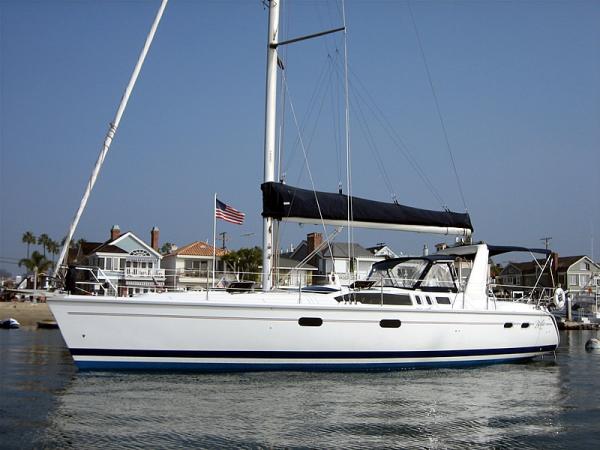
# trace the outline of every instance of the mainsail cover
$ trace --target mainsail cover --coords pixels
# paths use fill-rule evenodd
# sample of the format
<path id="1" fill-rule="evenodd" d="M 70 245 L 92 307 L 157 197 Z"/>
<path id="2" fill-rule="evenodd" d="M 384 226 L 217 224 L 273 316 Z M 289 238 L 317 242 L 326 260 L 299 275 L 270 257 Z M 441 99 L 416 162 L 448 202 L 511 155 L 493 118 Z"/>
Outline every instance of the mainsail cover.
<path id="1" fill-rule="evenodd" d="M 352 225 L 378 228 L 393 228 L 427 232 L 455 234 L 471 234 L 473 230 L 469 215 L 465 213 L 459 213 L 448 211 L 436 211 L 421 209 L 393 203 L 388 203 L 352 197 Z M 279 220 L 320 223 L 321 219 L 326 223 L 333 224 L 342 224 L 348 220 L 348 196 L 344 194 L 320 192 L 293 187 L 282 183 L 266 182 L 261 185 L 263 196 L 263 217 L 269 217 Z"/>

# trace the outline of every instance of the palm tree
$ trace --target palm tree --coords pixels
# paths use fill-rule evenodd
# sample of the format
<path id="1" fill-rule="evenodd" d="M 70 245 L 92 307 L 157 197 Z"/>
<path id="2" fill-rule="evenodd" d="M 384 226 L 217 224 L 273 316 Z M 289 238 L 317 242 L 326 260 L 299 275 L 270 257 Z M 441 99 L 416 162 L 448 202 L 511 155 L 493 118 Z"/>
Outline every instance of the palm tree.
<path id="1" fill-rule="evenodd" d="M 37 240 L 38 245 L 42 245 L 44 253 L 43 252 L 44 259 L 46 256 L 46 252 L 48 245 L 48 244 L 51 240 L 49 236 L 47 234 L 43 233 L 38 238 L 38 242 Z"/>
<path id="2" fill-rule="evenodd" d="M 50 239 L 47 245 L 48 250 L 49 252 L 52 256 L 52 262 L 54 266 L 55 261 L 55 257 L 58 253 L 60 249 L 59 243 L 51 239 Z"/>
<path id="3" fill-rule="evenodd" d="M 36 236 L 32 234 L 32 232 L 28 231 L 23 234 L 22 238 L 22 242 L 26 244 L 27 246 L 27 258 L 29 258 L 30 254 L 30 245 L 32 244 L 36 244 L 37 240 Z"/>
<path id="4" fill-rule="evenodd" d="M 35 273 L 39 278 L 39 275 L 45 272 L 52 267 L 52 262 L 46 259 L 46 257 L 37 251 L 33 251 L 30 258 L 25 258 L 20 260 L 18 264 L 20 268 L 20 266 L 25 266 L 29 273 Z"/>
<path id="5" fill-rule="evenodd" d="M 260 247 L 255 247 L 253 248 L 242 248 L 237 251 L 232 251 L 227 254 L 222 256 L 221 259 L 227 264 L 236 268 L 237 272 L 247 279 L 257 281 L 258 277 L 257 273 L 262 261 L 262 251 Z"/>

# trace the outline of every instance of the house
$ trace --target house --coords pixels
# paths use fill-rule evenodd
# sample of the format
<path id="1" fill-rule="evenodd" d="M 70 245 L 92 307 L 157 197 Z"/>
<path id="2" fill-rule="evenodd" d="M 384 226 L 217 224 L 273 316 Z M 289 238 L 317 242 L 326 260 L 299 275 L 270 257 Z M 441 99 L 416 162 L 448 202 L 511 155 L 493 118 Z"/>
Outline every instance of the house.
<path id="1" fill-rule="evenodd" d="M 600 285 L 600 266 L 584 255 L 577 256 L 559 257 L 555 263 L 554 278 L 554 285 L 559 285 L 574 296 L 596 292 Z M 537 282 L 540 287 L 553 287 L 552 278 L 548 267 L 540 277 L 541 269 L 544 265 L 543 260 L 518 263 L 508 263 L 496 279 L 497 284 L 507 286 L 508 290 L 521 290 L 525 287 L 533 287 Z"/>
<path id="2" fill-rule="evenodd" d="M 160 291 L 165 288 L 165 271 L 160 266 L 162 255 L 158 252 L 159 230 L 156 226 L 152 228 L 150 237 L 151 245 L 147 244 L 130 230 L 122 235 L 118 225 L 114 225 L 110 231 L 110 239 L 104 242 L 85 242 L 80 245 L 75 254 L 71 254 L 69 264 L 75 264 L 80 268 L 78 276 L 79 293 L 88 293 L 94 295 L 110 295 L 127 296 L 135 294 Z"/>
<path id="3" fill-rule="evenodd" d="M 213 278 L 213 250 L 215 253 L 216 269 L 215 278 L 215 282 L 218 284 L 224 276 L 224 267 L 221 257 L 227 253 L 226 249 L 216 248 L 205 242 L 197 241 L 181 247 L 164 256 L 162 262 L 162 266 L 166 271 L 167 276 L 166 285 L 169 290 L 200 290 L 212 286 Z"/>
<path id="4" fill-rule="evenodd" d="M 308 263 L 303 262 L 281 255 L 280 255 L 275 258 L 274 269 L 276 283 L 274 284 L 278 287 L 299 287 L 313 284 L 313 274 L 317 272 L 318 268 Z"/>
<path id="5" fill-rule="evenodd" d="M 559 258 L 557 270 L 558 276 L 558 281 L 564 289 L 574 295 L 589 293 L 600 291 L 600 264 L 595 263 L 588 257 L 584 255 L 578 256 Z"/>
<path id="6" fill-rule="evenodd" d="M 315 232 L 307 234 L 307 239 L 302 241 L 294 251 L 283 255 L 288 258 L 298 261 L 305 261 L 318 269 L 313 275 L 313 284 L 326 284 L 330 282 L 329 276 L 334 273 L 338 276 L 339 281 L 346 282 L 351 282 L 357 279 L 364 279 L 370 271 L 372 264 L 386 258 L 382 256 L 377 256 L 359 244 L 337 243 L 324 243 L 321 233 Z"/>
<path id="7" fill-rule="evenodd" d="M 378 243 L 377 245 L 367 248 L 373 255 L 387 259 L 397 258 L 399 256 L 388 246 L 384 243 Z"/>

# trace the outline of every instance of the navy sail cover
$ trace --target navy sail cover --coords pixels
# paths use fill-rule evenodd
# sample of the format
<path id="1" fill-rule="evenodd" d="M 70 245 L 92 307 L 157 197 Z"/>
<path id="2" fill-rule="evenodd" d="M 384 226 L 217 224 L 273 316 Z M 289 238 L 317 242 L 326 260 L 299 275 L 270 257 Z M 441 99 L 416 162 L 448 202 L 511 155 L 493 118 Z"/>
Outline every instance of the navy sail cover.
<path id="1" fill-rule="evenodd" d="M 324 221 L 346 221 L 348 216 L 348 196 L 344 194 L 320 192 L 297 188 L 285 184 L 273 182 L 266 182 L 261 185 L 263 196 L 263 217 L 269 217 L 279 220 L 298 218 L 321 220 L 321 214 Z M 393 203 L 388 203 L 352 197 L 353 221 L 379 224 L 410 225 L 444 227 L 452 227 L 473 230 L 469 215 L 465 213 L 459 213 L 448 211 L 435 211 L 415 208 Z M 319 215 L 319 206 L 321 211 Z"/>

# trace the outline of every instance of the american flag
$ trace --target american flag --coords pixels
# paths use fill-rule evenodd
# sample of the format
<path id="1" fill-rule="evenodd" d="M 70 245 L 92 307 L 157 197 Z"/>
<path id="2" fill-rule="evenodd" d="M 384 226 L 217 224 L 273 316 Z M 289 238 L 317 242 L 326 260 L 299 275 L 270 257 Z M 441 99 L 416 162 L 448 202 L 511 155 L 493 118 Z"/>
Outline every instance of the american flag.
<path id="1" fill-rule="evenodd" d="M 244 223 L 245 214 L 222 202 L 216 199 L 216 203 L 215 214 L 216 218 L 224 220 L 231 223 L 240 225 Z"/>

